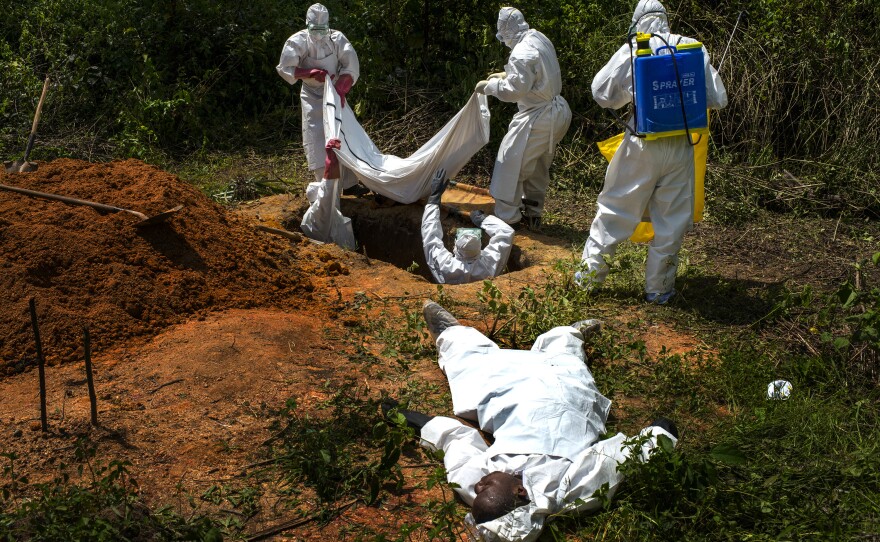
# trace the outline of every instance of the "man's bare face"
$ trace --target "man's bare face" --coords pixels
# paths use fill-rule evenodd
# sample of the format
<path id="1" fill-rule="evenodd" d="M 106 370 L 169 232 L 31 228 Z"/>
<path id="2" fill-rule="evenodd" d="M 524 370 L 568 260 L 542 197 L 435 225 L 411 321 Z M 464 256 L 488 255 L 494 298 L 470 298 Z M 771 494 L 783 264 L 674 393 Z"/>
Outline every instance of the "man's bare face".
<path id="1" fill-rule="evenodd" d="M 491 491 L 508 488 L 513 485 L 517 484 L 521 484 L 521 479 L 510 474 L 499 471 L 495 471 L 481 478 L 475 486 L 475 493 L 478 495 L 484 491 L 489 490 Z"/>
<path id="2" fill-rule="evenodd" d="M 522 484 L 522 478 L 503 472 L 497 471 L 489 474 L 480 479 L 475 486 L 476 496 L 472 507 L 475 513 L 475 517 L 480 516 L 496 516 L 490 519 L 497 518 L 516 507 L 528 501 L 528 495 Z"/>

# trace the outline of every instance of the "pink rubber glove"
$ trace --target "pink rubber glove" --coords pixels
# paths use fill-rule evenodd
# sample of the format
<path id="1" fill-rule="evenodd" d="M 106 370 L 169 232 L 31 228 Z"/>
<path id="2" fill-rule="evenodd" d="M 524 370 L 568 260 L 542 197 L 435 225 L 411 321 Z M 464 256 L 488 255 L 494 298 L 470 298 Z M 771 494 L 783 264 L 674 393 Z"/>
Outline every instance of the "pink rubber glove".
<path id="1" fill-rule="evenodd" d="M 334 85 L 337 92 L 340 97 L 342 106 L 344 109 L 346 100 L 346 96 L 349 92 L 354 84 L 354 80 L 350 74 L 344 74 L 339 76 Z"/>
<path id="2" fill-rule="evenodd" d="M 332 139 L 327 142 L 325 149 L 326 151 L 324 179 L 338 179 L 340 176 L 339 164 L 334 149 L 338 149 L 341 148 L 341 142 L 337 139 Z"/>
<path id="3" fill-rule="evenodd" d="M 320 83 L 324 83 L 325 79 L 328 74 L 327 71 L 321 69 L 307 68 L 301 68 L 297 67 L 294 71 L 294 76 L 299 79 L 304 79 L 309 78 L 314 79 Z"/>

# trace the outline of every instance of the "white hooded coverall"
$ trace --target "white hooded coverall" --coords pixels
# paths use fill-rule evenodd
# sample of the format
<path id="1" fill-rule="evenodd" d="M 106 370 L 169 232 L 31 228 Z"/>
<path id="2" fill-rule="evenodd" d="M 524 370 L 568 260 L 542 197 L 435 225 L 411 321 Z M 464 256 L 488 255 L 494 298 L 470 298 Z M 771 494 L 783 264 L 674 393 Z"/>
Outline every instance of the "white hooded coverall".
<path id="1" fill-rule="evenodd" d="M 491 238 L 487 246 L 479 252 L 477 257 L 469 259 L 457 253 L 457 246 L 455 255 L 446 249 L 443 242 L 443 234 L 439 206 L 435 204 L 426 204 L 422 220 L 422 233 L 424 253 L 427 265 L 438 284 L 462 284 L 494 277 L 501 274 L 511 253 L 514 230 L 508 225 L 492 215 L 486 216 L 481 226 Z"/>
<path id="2" fill-rule="evenodd" d="M 494 215 L 509 224 L 518 223 L 522 217 L 521 210 L 523 197 L 536 202 L 526 206 L 526 215 L 536 217 L 542 216 L 546 192 L 550 181 L 549 171 L 557 143 L 564 137 L 570 125 L 571 113 L 568 103 L 561 95 L 561 74 L 554 46 L 544 34 L 528 27 L 519 11 L 512 8 L 503 8 L 499 14 L 499 35 L 512 50 L 505 68 L 506 78 L 490 79 L 484 90 L 486 95 L 493 96 L 504 102 L 517 102 L 518 109 L 499 148 L 489 189 L 496 202 Z"/>
<path id="3" fill-rule="evenodd" d="M 564 510 L 581 511 L 598 509 L 600 501 L 592 495 L 607 482 L 609 489 L 608 498 L 612 497 L 622 479 L 616 467 L 635 452 L 646 458 L 656 443 L 656 437 L 662 433 L 676 443 L 675 437 L 658 427 L 643 430 L 641 435 L 653 434 L 641 449 L 629 447 L 622 433 L 601 441 L 611 402 L 599 392 L 585 362 L 582 334 L 570 326 L 557 327 L 538 337 L 530 351 L 500 349 L 495 343 L 473 328 L 454 325 L 442 332 L 436 342 L 439 353 L 438 364 L 449 379 L 454 415 L 477 421 L 482 430 L 494 434 L 494 443 L 488 447 L 477 430 L 449 417 L 434 417 L 421 430 L 422 445 L 432 449 L 443 449 L 448 481 L 460 485 L 455 491 L 470 506 L 476 496 L 474 485 L 490 472 L 520 473 L 530 502 L 499 518 L 479 525 L 484 538 L 531 541 L 538 538 L 547 516 Z"/>
<path id="4" fill-rule="evenodd" d="M 356 84 L 359 74 L 359 62 L 355 50 L 342 32 L 331 29 L 325 37 L 317 38 L 306 29 L 294 34 L 286 41 L 276 70 L 283 79 L 292 85 L 298 80 L 294 74 L 295 68 L 322 69 L 328 72 L 328 77 L 338 77 L 345 74 L 350 75 Z M 314 172 L 315 180 L 320 181 L 323 176 L 326 143 L 323 120 L 323 99 L 324 83 L 312 78 L 303 79 L 300 95 L 302 111 L 302 140 L 308 163 L 309 170 Z M 320 4 L 314 4 L 308 9 L 306 23 L 325 25 L 329 23 L 329 14 L 326 8 Z M 348 188 L 357 184 L 357 177 L 342 170 L 341 176 L 343 188 Z"/>
<path id="5" fill-rule="evenodd" d="M 650 141 L 639 138 L 628 131 L 607 169 L 603 189 L 598 198 L 598 210 L 581 258 L 593 276 L 588 280 L 598 282 L 604 281 L 608 271 L 604 258 L 613 256 L 619 243 L 631 236 L 647 210 L 655 235 L 647 254 L 645 291 L 649 294 L 665 294 L 673 291 L 678 262 L 678 255 L 685 233 L 692 227 L 694 168 L 693 150 L 685 135 L 666 137 Z M 618 109 L 632 102 L 631 55 L 635 54 L 636 47 L 634 38 L 632 45 L 624 44 L 592 80 L 592 94 L 597 103 L 604 108 Z M 694 43 L 694 39 L 670 33 L 665 9 L 659 0 L 641 0 L 636 7 L 632 21 L 635 31 L 660 34 L 671 45 Z M 707 107 L 711 109 L 721 109 L 728 103 L 726 90 L 715 68 L 710 65 L 708 52 L 703 48 L 705 66 Z M 664 43 L 654 36 L 649 42 L 655 54 Z M 634 120 L 630 118 L 630 126 L 634 127 Z"/>

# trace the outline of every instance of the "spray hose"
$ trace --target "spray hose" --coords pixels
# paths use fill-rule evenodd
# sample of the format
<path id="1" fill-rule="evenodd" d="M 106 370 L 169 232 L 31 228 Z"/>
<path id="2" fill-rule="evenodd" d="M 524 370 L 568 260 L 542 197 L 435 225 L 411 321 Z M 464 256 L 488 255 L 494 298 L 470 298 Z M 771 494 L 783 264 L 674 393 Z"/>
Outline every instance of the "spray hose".
<path id="1" fill-rule="evenodd" d="M 689 129 L 682 88 L 682 81 L 675 56 L 676 48 L 670 45 L 668 41 L 661 35 L 656 33 L 651 33 L 649 37 L 656 37 L 664 43 L 665 47 L 670 49 L 670 53 L 675 73 L 681 108 L 685 132 L 689 146 L 696 146 L 702 140 L 702 134 L 700 134 L 696 142 L 692 141 L 691 135 Z M 634 117 L 637 118 L 635 91 L 635 74 L 634 57 L 632 49 L 632 39 L 638 35 L 635 33 L 631 33 L 626 37 L 630 47 L 631 81 L 632 102 L 634 110 Z M 638 134 L 634 130 L 630 129 L 633 134 L 640 138 L 644 138 L 645 134 Z"/>

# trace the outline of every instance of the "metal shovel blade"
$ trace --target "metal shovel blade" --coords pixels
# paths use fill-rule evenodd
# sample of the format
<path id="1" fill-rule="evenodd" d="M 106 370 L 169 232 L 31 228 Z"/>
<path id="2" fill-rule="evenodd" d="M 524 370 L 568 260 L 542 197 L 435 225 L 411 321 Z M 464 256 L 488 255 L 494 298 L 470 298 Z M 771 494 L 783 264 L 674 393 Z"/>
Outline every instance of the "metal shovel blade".
<path id="1" fill-rule="evenodd" d="M 38 165 L 34 162 L 30 162 L 20 159 L 20 160 L 4 162 L 4 165 L 6 173 L 27 173 L 36 171 L 38 169 Z"/>
<path id="2" fill-rule="evenodd" d="M 4 163 L 5 173 L 19 173 L 21 168 L 25 163 L 22 159 L 12 161 L 5 161 Z"/>
<path id="3" fill-rule="evenodd" d="M 183 205 L 181 204 L 173 208 L 147 218 L 140 221 L 134 224 L 135 227 L 140 228 L 152 226 L 164 222 L 173 215 L 183 209 Z"/>

